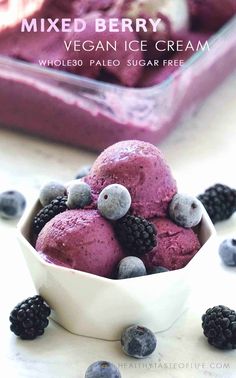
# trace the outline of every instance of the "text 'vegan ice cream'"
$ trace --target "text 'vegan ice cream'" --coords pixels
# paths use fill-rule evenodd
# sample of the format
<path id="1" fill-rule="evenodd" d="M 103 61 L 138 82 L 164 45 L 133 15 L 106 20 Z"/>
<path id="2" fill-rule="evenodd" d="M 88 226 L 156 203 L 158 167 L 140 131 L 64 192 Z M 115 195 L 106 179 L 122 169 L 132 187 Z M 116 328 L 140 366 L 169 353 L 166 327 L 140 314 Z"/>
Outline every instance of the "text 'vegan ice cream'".
<path id="1" fill-rule="evenodd" d="M 68 42 L 68 47 L 71 42 L 76 40 L 91 41 L 85 44 L 87 51 L 76 52 L 73 48 L 73 43 L 71 49 L 67 52 L 66 50 L 63 57 L 65 59 L 78 59 L 78 57 L 83 60 L 83 67 L 72 67 L 67 70 L 69 71 L 84 75 L 88 77 L 97 78 L 101 73 L 103 71 L 113 75 L 121 84 L 129 86 L 135 86 L 140 79 L 142 72 L 142 67 L 140 66 L 127 67 L 127 61 L 134 59 L 141 60 L 143 57 L 142 51 L 124 51 L 124 44 L 133 41 L 136 37 L 136 33 L 128 31 L 120 33 L 120 32 L 109 33 L 107 30 L 100 34 L 95 31 L 95 20 L 103 15 L 97 12 L 93 12 L 88 16 L 86 16 L 87 27 L 83 32 L 77 33 L 68 33 L 65 38 L 65 41 Z M 111 61 L 120 61 L 119 66 L 109 64 L 105 66 L 99 65 L 91 67 L 90 62 L 95 61 L 106 62 Z M 95 50 L 91 50 L 91 45 L 98 45 L 101 38 L 108 46 L 106 50 L 101 49 Z M 109 48 L 109 46 L 115 45 L 116 43 L 116 49 Z M 106 18 L 106 26 L 107 24 L 110 18 Z"/>

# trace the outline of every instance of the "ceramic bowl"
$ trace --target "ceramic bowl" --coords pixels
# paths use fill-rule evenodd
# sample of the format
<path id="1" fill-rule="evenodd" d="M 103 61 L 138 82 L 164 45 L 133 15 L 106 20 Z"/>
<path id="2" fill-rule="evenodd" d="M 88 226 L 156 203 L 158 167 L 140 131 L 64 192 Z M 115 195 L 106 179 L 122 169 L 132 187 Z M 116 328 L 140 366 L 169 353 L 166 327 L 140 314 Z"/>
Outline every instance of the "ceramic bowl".
<path id="1" fill-rule="evenodd" d="M 18 238 L 36 289 L 45 299 L 52 308 L 52 318 L 67 330 L 75 334 L 108 340 L 118 340 L 124 328 L 135 323 L 145 326 L 156 332 L 164 331 L 169 328 L 186 309 L 187 300 L 191 289 L 191 282 L 201 259 L 206 255 L 211 248 L 211 244 L 214 239 L 215 230 L 206 212 L 198 228 L 198 234 L 202 247 L 185 268 L 174 271 L 123 280 L 113 280 L 51 264 L 43 260 L 31 244 L 30 238 L 32 219 L 39 209 L 38 201 L 34 206 L 21 220 L 18 226 Z"/>

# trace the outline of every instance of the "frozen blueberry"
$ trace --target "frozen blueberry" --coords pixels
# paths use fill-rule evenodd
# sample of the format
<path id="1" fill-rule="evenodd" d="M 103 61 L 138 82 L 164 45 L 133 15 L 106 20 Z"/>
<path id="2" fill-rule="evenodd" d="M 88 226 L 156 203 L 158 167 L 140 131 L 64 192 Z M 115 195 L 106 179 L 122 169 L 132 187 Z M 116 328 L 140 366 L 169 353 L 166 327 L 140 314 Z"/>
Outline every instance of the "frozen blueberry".
<path id="1" fill-rule="evenodd" d="M 236 239 L 226 239 L 220 244 L 219 249 L 219 254 L 224 264 L 228 266 L 236 266 Z"/>
<path id="2" fill-rule="evenodd" d="M 39 196 L 39 199 L 43 207 L 44 207 L 51 203 L 52 200 L 59 196 L 64 196 L 66 189 L 64 185 L 58 182 L 54 181 L 50 181 L 41 188 Z"/>
<path id="3" fill-rule="evenodd" d="M 5 219 L 13 219 L 20 218 L 22 215 L 24 211 L 26 206 L 26 202 L 25 198 L 20 192 L 16 191 L 7 191 L 0 194 L 0 216 Z"/>
<path id="4" fill-rule="evenodd" d="M 121 375 L 117 367 L 113 364 L 109 362 L 105 361 L 97 361 L 90 365 L 86 371 L 85 376 L 85 378 L 121 378 Z"/>
<path id="5" fill-rule="evenodd" d="M 125 216 L 129 209 L 131 205 L 131 197 L 129 192 L 123 185 L 117 184 L 113 184 L 104 188 L 100 194 L 98 198 L 98 209 L 102 216 L 110 220 L 117 220 Z"/>
<path id="6" fill-rule="evenodd" d="M 166 272 L 170 271 L 166 268 L 161 266 L 154 266 L 148 269 L 148 274 L 157 274 L 165 272 Z"/>
<path id="7" fill-rule="evenodd" d="M 145 266 L 142 260 L 137 257 L 133 256 L 127 256 L 120 261 L 118 268 L 117 278 L 119 279 L 123 279 L 137 277 L 144 276 L 147 274 Z"/>
<path id="8" fill-rule="evenodd" d="M 80 179 L 86 176 L 90 173 L 91 167 L 91 165 L 84 165 L 86 166 L 81 167 L 77 173 L 75 179 Z"/>
<path id="9" fill-rule="evenodd" d="M 121 343 L 123 351 L 129 356 L 141 359 L 147 357 L 153 353 L 156 348 L 157 342 L 156 337 L 152 331 L 145 327 L 142 327 L 137 325 L 133 325 L 125 329 L 122 334 L 121 339 Z"/>
<path id="10" fill-rule="evenodd" d="M 184 194 L 176 194 L 173 198 L 170 204 L 169 209 L 169 214 L 171 219 L 177 224 L 181 226 L 186 228 L 190 228 L 195 226 L 199 224 L 202 218 L 203 210 L 201 203 L 198 199 L 192 196 Z"/>
<path id="11" fill-rule="evenodd" d="M 67 203 L 68 208 L 70 209 L 83 208 L 91 203 L 92 199 L 91 194 L 91 189 L 89 185 L 79 180 L 75 180 L 67 189 L 68 198 Z"/>

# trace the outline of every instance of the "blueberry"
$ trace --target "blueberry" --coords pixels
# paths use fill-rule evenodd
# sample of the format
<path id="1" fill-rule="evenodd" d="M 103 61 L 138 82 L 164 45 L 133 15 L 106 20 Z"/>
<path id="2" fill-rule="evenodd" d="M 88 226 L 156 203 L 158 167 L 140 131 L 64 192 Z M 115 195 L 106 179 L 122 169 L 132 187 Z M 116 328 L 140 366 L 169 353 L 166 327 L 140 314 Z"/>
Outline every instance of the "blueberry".
<path id="1" fill-rule="evenodd" d="M 20 192 L 16 191 L 7 191 L 0 194 L 0 215 L 2 218 L 9 219 L 13 219 L 20 218 L 22 215 L 24 211 L 26 206 L 26 202 L 25 198 Z"/>
<path id="2" fill-rule="evenodd" d="M 148 274 L 157 274 L 165 272 L 167 272 L 170 270 L 166 268 L 161 266 L 154 266 L 148 269 Z"/>
<path id="3" fill-rule="evenodd" d="M 197 198 L 184 194 L 176 194 L 173 198 L 170 204 L 169 209 L 169 214 L 171 219 L 177 224 L 181 226 L 186 228 L 190 228 L 195 226 L 199 224 L 202 218 L 203 210 L 201 203 Z"/>
<path id="4" fill-rule="evenodd" d="M 85 376 L 85 378 L 121 378 L 121 375 L 117 367 L 113 364 L 109 362 L 105 361 L 97 361 L 90 365 L 86 371 Z"/>
<path id="5" fill-rule="evenodd" d="M 82 167 L 81 168 L 77 173 L 75 179 L 80 179 L 86 176 L 90 173 L 91 167 L 91 165 L 86 165 Z"/>
<path id="6" fill-rule="evenodd" d="M 67 205 L 69 209 L 82 208 L 83 208 L 91 203 L 92 199 L 91 193 L 91 189 L 89 185 L 79 180 L 75 180 L 67 189 L 68 196 Z"/>
<path id="7" fill-rule="evenodd" d="M 64 185 L 58 182 L 54 181 L 51 181 L 49 182 L 41 188 L 39 196 L 39 199 L 43 207 L 47 206 L 53 200 L 57 197 L 60 196 L 64 196 L 66 189 Z"/>
<path id="8" fill-rule="evenodd" d="M 219 254 L 224 264 L 228 266 L 236 266 L 236 239 L 226 239 L 220 244 L 219 249 Z"/>
<path id="9" fill-rule="evenodd" d="M 113 184 L 104 188 L 100 194 L 98 198 L 98 209 L 102 216 L 110 220 L 117 220 L 121 218 L 126 215 L 131 205 L 131 197 L 129 192 L 123 185 L 117 184 Z"/>
<path id="10" fill-rule="evenodd" d="M 117 278 L 119 279 L 123 279 L 137 277 L 144 276 L 147 274 L 145 266 L 142 260 L 137 257 L 133 256 L 127 256 L 120 261 L 118 268 Z"/>
<path id="11" fill-rule="evenodd" d="M 129 356 L 141 359 L 147 357 L 153 353 L 156 348 L 157 342 L 156 337 L 152 331 L 145 327 L 142 327 L 137 325 L 133 325 L 125 329 L 122 334 L 121 338 L 121 342 L 122 348 L 125 354 Z"/>

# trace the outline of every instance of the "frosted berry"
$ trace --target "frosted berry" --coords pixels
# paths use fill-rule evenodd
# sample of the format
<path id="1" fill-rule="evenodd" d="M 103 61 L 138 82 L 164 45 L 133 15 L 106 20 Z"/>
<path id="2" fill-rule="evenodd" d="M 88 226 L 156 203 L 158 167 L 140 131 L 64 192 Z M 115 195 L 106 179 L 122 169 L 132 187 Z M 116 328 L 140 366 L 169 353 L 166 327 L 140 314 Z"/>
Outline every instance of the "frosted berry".
<path id="1" fill-rule="evenodd" d="M 50 181 L 41 188 L 39 195 L 39 200 L 43 207 L 48 205 L 53 200 L 57 197 L 60 196 L 64 196 L 66 191 L 66 189 L 64 185 L 56 181 Z"/>
<path id="2" fill-rule="evenodd" d="M 131 204 L 131 197 L 129 192 L 123 185 L 117 184 L 113 184 L 104 188 L 100 194 L 98 198 L 98 202 L 97 206 L 99 211 L 102 216 L 110 220 L 117 220 L 121 218 L 126 215 L 130 208 Z"/>
<path id="3" fill-rule="evenodd" d="M 24 211 L 26 206 L 26 202 L 25 198 L 20 192 L 11 190 L 13 191 L 7 191 L 0 194 L 0 217 L 1 217 L 5 219 L 16 219 L 21 217 Z"/>
<path id="4" fill-rule="evenodd" d="M 136 325 L 134 325 L 125 329 L 122 334 L 121 339 L 121 343 L 123 351 L 129 356 L 134 357 L 139 359 L 144 358 L 149 356 L 153 353 L 156 348 L 157 342 L 155 334 L 147 328 Z"/>
<path id="5" fill-rule="evenodd" d="M 165 272 L 166 272 L 170 271 L 166 268 L 161 266 L 154 266 L 148 269 L 148 274 L 157 274 Z"/>
<path id="6" fill-rule="evenodd" d="M 80 179 L 86 176 L 90 173 L 91 167 L 91 165 L 86 165 L 82 167 L 81 167 L 77 173 L 75 178 L 78 179 Z"/>
<path id="7" fill-rule="evenodd" d="M 76 209 L 83 208 L 91 203 L 92 199 L 91 193 L 91 189 L 89 185 L 79 180 L 75 180 L 67 189 L 68 196 L 67 205 L 69 209 Z"/>
<path id="8" fill-rule="evenodd" d="M 202 218 L 203 213 L 203 209 L 201 204 L 199 200 L 192 196 L 184 194 L 176 194 L 173 198 L 170 204 L 169 209 L 169 213 L 170 217 L 174 222 L 180 226 L 187 228 L 191 228 L 199 224 Z"/>
<path id="9" fill-rule="evenodd" d="M 91 365 L 88 368 L 85 374 L 85 378 L 121 378 L 121 375 L 117 367 L 113 364 L 109 362 L 105 361 L 99 361 L 95 362 Z"/>
<path id="10" fill-rule="evenodd" d="M 123 279 L 136 277 L 143 276 L 147 274 L 145 266 L 142 260 L 137 257 L 133 256 L 127 256 L 120 261 L 118 268 L 117 278 L 119 279 Z"/>
<path id="11" fill-rule="evenodd" d="M 219 249 L 219 254 L 224 264 L 228 266 L 236 266 L 236 239 L 226 239 L 220 244 Z"/>

